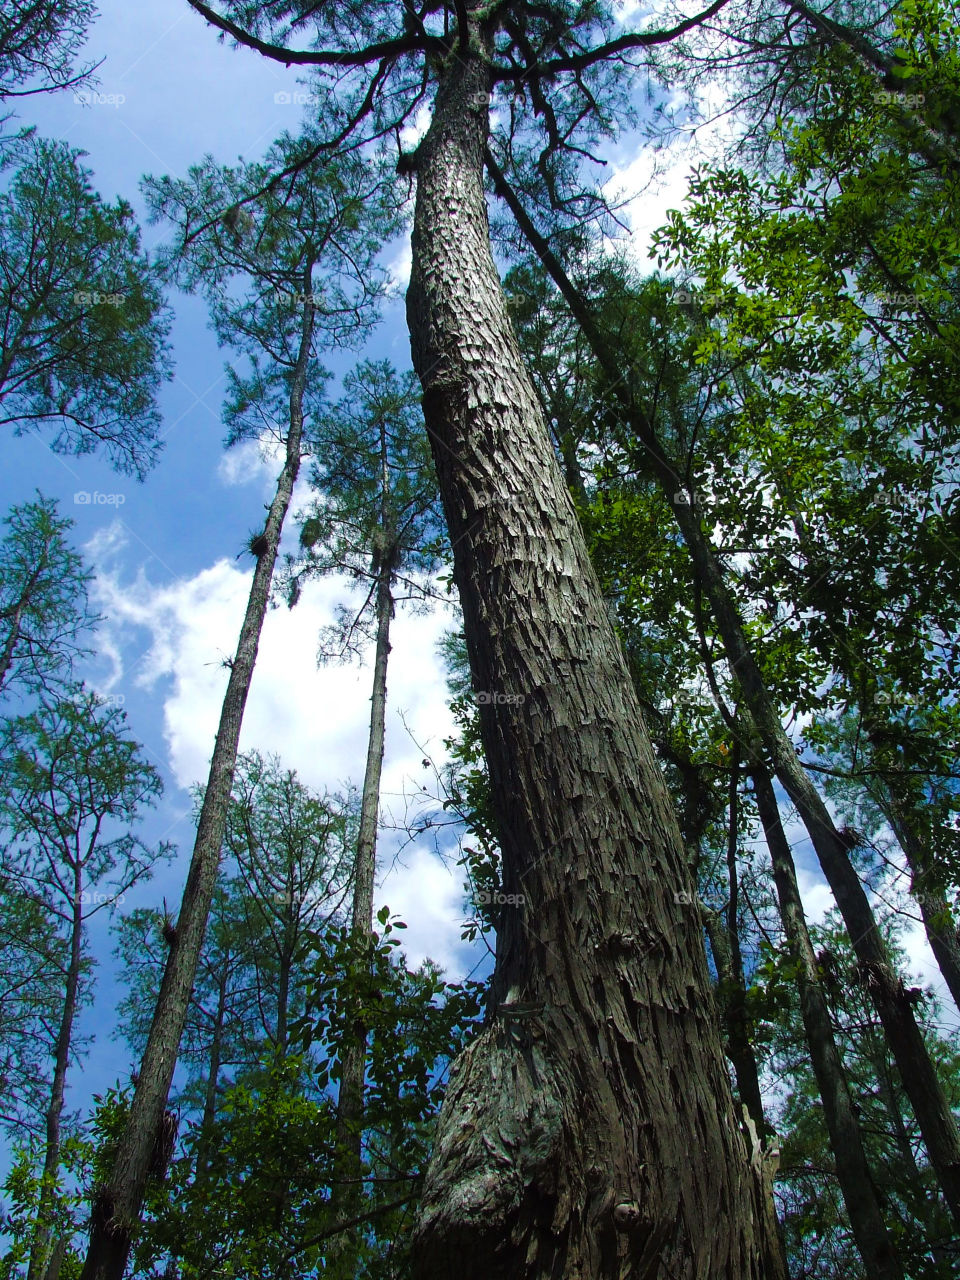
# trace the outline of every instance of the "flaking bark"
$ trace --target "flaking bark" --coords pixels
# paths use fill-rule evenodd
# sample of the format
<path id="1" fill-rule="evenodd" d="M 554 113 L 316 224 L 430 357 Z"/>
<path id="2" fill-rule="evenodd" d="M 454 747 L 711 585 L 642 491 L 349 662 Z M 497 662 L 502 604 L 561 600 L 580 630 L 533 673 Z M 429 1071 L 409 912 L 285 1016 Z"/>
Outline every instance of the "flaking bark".
<path id="1" fill-rule="evenodd" d="M 504 892 L 523 899 L 501 913 L 490 1013 L 485 1030 L 452 1068 L 416 1227 L 413 1256 L 419 1280 L 520 1280 L 761 1277 L 765 1252 L 762 1181 L 750 1170 L 716 1030 L 698 911 L 678 831 L 578 523 L 509 322 L 490 248 L 482 180 L 488 89 L 479 31 L 446 70 L 430 130 L 420 148 L 408 312 L 413 350 L 454 553 L 474 685 L 482 693 L 481 726 L 501 838 Z"/>

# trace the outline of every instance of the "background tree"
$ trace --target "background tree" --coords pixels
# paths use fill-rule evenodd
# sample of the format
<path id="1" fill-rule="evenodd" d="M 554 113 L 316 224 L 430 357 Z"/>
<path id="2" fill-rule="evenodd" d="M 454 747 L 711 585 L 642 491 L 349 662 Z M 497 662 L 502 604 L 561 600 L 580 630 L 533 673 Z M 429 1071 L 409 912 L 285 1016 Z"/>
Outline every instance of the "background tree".
<path id="1" fill-rule="evenodd" d="M 260 189 L 270 164 L 281 164 L 289 146 L 281 141 L 263 166 L 218 170 L 211 163 L 194 169 L 186 181 L 163 179 L 151 185 L 154 208 L 176 222 L 185 239 L 167 260 L 173 276 L 207 294 L 217 335 L 247 358 L 247 368 L 228 370 L 230 392 L 226 409 L 231 441 L 252 437 L 280 442 L 286 456 L 264 527 L 252 533 L 248 547 L 257 562 L 223 704 L 190 867 L 148 1038 L 112 1174 L 96 1197 L 84 1280 L 122 1277 L 144 1194 L 153 1146 L 161 1127 L 214 892 L 236 765 L 239 737 L 284 524 L 307 441 L 304 435 L 305 397 L 320 380 L 319 350 L 362 335 L 374 319 L 379 277 L 373 262 L 390 208 L 380 178 L 360 162 L 316 162 L 312 184 L 301 186 L 298 199 L 262 191 L 256 222 L 247 210 L 240 219 L 237 201 Z M 190 233 L 197 207 L 221 206 L 232 195 L 231 216 Z"/>
<path id="2" fill-rule="evenodd" d="M 51 681 L 70 680 L 75 660 L 86 653 L 80 636 L 99 620 L 88 610 L 87 591 L 90 576 L 80 555 L 71 547 L 66 537 L 74 522 L 59 515 L 56 503 L 38 494 L 36 501 L 13 506 L 4 521 L 8 531 L 0 545 L 0 693 L 19 688 L 50 687 Z"/>
<path id="3" fill-rule="evenodd" d="M 0 424 L 12 425 L 17 435 L 50 428 L 54 450 L 82 455 L 102 447 L 115 468 L 142 477 L 155 461 L 160 447 L 156 392 L 170 373 L 168 345 L 169 314 L 162 297 L 156 269 L 142 251 L 131 208 L 122 198 L 110 205 L 96 195 L 77 152 L 66 144 L 29 137 L 16 146 L 16 168 L 0 198 L 0 334 Z"/>
<path id="4" fill-rule="evenodd" d="M 364 938 L 372 945 L 380 784 L 384 749 L 390 629 L 400 584 L 401 600 L 424 601 L 430 592 L 423 579 L 439 566 L 437 547 L 443 534 L 429 447 L 412 377 L 400 378 L 388 363 L 364 363 L 345 378 L 345 396 L 318 424 L 317 458 L 310 478 L 318 496 L 302 526 L 300 540 L 306 561 L 291 569 L 290 600 L 295 601 L 306 576 L 345 570 L 367 585 L 367 594 L 358 611 L 341 607 L 339 622 L 321 643 L 321 660 L 359 653 L 364 642 L 373 641 L 375 653 L 367 752 L 361 796 L 353 879 L 352 926 L 362 947 Z M 358 1191 L 362 1176 L 363 1098 L 366 1063 L 366 1029 L 359 1015 L 342 1055 L 338 1109 L 341 1146 L 347 1159 L 342 1178 Z M 346 1197 L 343 1216 L 352 1217 L 356 1206 Z"/>
<path id="5" fill-rule="evenodd" d="M 20 97 L 64 88 L 78 84 L 89 76 L 94 68 L 90 66 L 75 71 L 75 60 L 85 40 L 87 29 L 95 13 L 94 0 L 10 0 L 0 19 L 0 99 Z"/>
<path id="6" fill-rule="evenodd" d="M 7 722 L 0 735 L 0 829 L 4 837 L 3 880 L 51 922 L 59 943 L 52 957 L 63 962 L 58 968 L 57 1024 L 49 1050 L 54 1061 L 45 1110 L 43 1181 L 27 1280 L 43 1276 L 51 1247 L 50 1230 L 59 1172 L 67 1077 L 70 1064 L 78 1055 L 74 1037 L 76 1015 L 89 990 L 90 963 L 86 951 L 87 920 L 98 912 L 111 907 L 130 887 L 149 874 L 156 859 L 171 854 L 168 846 L 149 847 L 129 829 L 161 792 L 161 778 L 126 733 L 124 711 L 104 706 L 97 695 L 77 690 L 69 699 L 42 698 L 39 710 Z"/>

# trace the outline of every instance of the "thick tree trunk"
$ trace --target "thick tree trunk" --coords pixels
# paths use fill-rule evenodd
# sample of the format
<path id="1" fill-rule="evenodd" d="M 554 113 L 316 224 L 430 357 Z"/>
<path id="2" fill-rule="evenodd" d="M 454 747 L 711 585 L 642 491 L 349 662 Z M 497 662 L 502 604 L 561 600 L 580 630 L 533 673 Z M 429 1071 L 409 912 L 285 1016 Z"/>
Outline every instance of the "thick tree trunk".
<path id="1" fill-rule="evenodd" d="M 761 1179 L 749 1167 L 716 1030 L 698 912 L 679 834 L 573 508 L 509 323 L 490 247 L 481 176 L 488 96 L 483 56 L 463 42 L 439 89 L 433 122 L 420 151 L 408 311 L 413 350 L 448 523 L 503 853 L 503 890 L 508 899 L 498 922 L 497 960 L 487 1026 L 452 1069 L 419 1213 L 412 1256 L 420 1280 L 561 1280 L 769 1276 Z"/>
<path id="2" fill-rule="evenodd" d="M 55 1200 L 55 1186 L 60 1164 L 61 1138 L 61 1125 L 73 1027 L 76 1014 L 82 958 L 83 919 L 82 896 L 83 883 L 81 867 L 78 862 L 74 867 L 73 884 L 74 895 L 70 939 L 70 951 L 64 993 L 64 1003 L 54 1049 L 54 1071 L 51 1087 L 51 1095 L 46 1117 L 46 1140 L 43 1171 L 36 1223 L 28 1265 L 27 1280 L 41 1280 L 46 1268 L 52 1235 L 51 1217 Z"/>
<path id="3" fill-rule="evenodd" d="M 81 1280 L 122 1280 L 145 1189 L 154 1141 L 161 1126 L 176 1062 L 215 886 L 236 762 L 243 713 L 252 678 L 284 521 L 301 462 L 302 406 L 313 329 L 312 270 L 309 264 L 304 273 L 304 317 L 298 359 L 292 380 L 285 462 L 268 515 L 219 723 L 192 859 L 177 923 L 129 1115 L 108 1184 L 99 1190 L 94 1204 L 90 1243 Z"/>
<path id="4" fill-rule="evenodd" d="M 800 1009 L 815 1075 L 823 1103 L 824 1114 L 840 1188 L 868 1280 L 896 1280 L 903 1274 L 885 1225 L 875 1184 L 872 1180 L 840 1056 L 834 1037 L 829 1009 L 822 987 L 801 901 L 793 857 L 781 823 L 778 806 L 769 776 L 759 768 L 752 773 L 759 814 L 770 853 L 782 921 L 791 959 L 796 966 Z"/>

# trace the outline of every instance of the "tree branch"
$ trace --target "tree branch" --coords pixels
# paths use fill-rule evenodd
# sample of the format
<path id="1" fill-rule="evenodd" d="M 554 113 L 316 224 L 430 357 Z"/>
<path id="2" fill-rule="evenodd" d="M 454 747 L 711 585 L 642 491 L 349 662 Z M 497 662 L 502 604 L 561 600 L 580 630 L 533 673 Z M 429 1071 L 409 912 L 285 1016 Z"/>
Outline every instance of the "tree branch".
<path id="1" fill-rule="evenodd" d="M 434 51 L 442 54 L 448 52 L 445 43 L 441 38 L 410 33 L 402 37 L 378 42 L 357 50 L 319 50 L 315 51 L 295 50 L 260 40 L 230 20 L 218 14 L 201 0 L 187 0 L 188 4 L 211 24 L 244 46 L 255 50 L 264 56 L 287 65 L 362 66 L 379 59 L 393 60 L 406 53 Z"/>
<path id="2" fill-rule="evenodd" d="M 715 0 L 706 10 L 683 21 L 673 28 L 661 31 L 630 33 L 592 49 L 558 58 L 518 71 L 512 70 L 492 71 L 492 80 L 496 82 L 522 81 L 535 77 L 540 78 L 552 76 L 567 71 L 580 71 L 601 61 L 616 57 L 637 48 L 653 46 L 669 42 L 712 17 L 726 5 L 729 0 Z"/>

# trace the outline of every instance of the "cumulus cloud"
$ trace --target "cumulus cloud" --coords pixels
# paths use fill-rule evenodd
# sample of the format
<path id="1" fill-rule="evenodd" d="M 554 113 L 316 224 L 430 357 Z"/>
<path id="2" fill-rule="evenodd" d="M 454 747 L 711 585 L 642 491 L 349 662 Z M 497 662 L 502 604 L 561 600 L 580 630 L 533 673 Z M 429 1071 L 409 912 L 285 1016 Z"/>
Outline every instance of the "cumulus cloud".
<path id="1" fill-rule="evenodd" d="M 217 475 L 220 482 L 229 487 L 241 486 L 255 482 L 268 483 L 272 489 L 276 482 L 276 477 L 284 461 L 284 447 L 277 442 L 262 443 L 255 441 L 244 441 L 224 451 L 218 464 Z"/>
<path id="2" fill-rule="evenodd" d="M 124 581 L 115 561 L 123 541 L 116 532 L 96 548 L 98 606 L 109 620 L 102 643 L 112 658 L 114 684 L 121 679 L 162 699 L 165 761 L 178 786 L 185 788 L 206 777 L 228 676 L 225 660 L 233 656 L 252 574 L 223 559 L 193 575 L 158 587 L 140 570 L 132 581 Z M 267 613 L 239 746 L 279 755 L 310 786 L 320 791 L 362 781 L 366 753 L 372 672 L 372 651 L 359 664 L 316 667 L 317 633 L 334 619 L 336 605 L 358 599 L 349 580 L 333 577 L 309 583 L 296 609 L 274 608 Z M 428 955 L 458 973 L 466 960 L 458 959 L 461 882 L 431 850 L 411 847 L 397 859 L 400 834 L 389 828 L 404 823 L 407 799 L 421 788 L 423 753 L 443 761 L 443 740 L 453 729 L 435 643 L 453 619 L 449 609 L 415 616 L 400 609 L 393 624 L 383 785 L 383 810 L 389 824 L 380 841 L 381 883 L 377 895 L 407 919 L 406 952 L 414 963 Z"/>
<path id="3" fill-rule="evenodd" d="M 672 138 L 668 144 L 659 148 L 639 145 L 632 148 L 625 162 L 613 165 L 611 174 L 603 186 L 603 195 L 617 210 L 631 231 L 630 250 L 643 271 L 653 269 L 649 253 L 653 232 L 664 224 L 669 210 L 683 208 L 693 167 L 718 156 L 736 135 L 738 124 L 736 116 L 726 114 L 723 90 L 717 85 L 706 85 L 700 92 L 699 107 L 705 122 Z M 670 110 L 679 109 L 687 102 L 687 95 L 678 91 L 667 104 Z M 643 6 L 628 0 L 624 7 L 625 20 Z"/>

